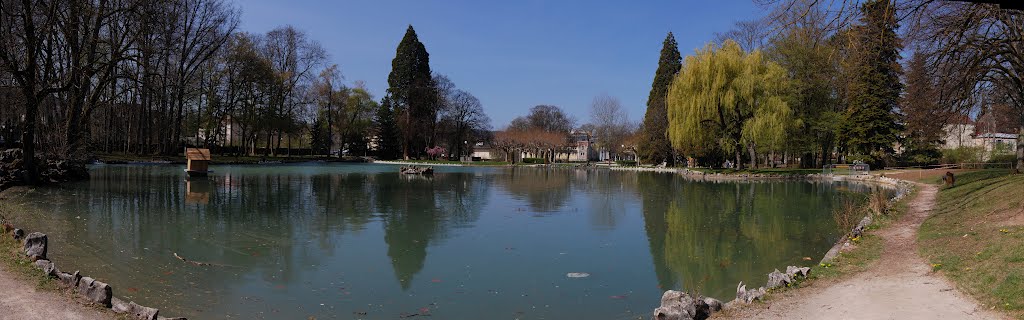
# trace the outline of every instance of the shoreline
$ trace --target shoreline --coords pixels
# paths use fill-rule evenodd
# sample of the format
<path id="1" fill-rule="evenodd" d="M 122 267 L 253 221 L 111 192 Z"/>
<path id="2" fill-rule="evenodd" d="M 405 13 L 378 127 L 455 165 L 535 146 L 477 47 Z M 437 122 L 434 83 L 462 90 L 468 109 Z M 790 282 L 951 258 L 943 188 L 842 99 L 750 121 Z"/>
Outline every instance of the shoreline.
<path id="1" fill-rule="evenodd" d="M 101 318 L 187 320 L 182 317 L 164 317 L 159 314 L 159 309 L 143 306 L 131 301 L 121 299 L 114 295 L 113 287 L 102 281 L 81 274 L 79 270 L 72 272 L 59 270 L 56 263 L 46 254 L 54 244 L 48 240 L 48 235 L 39 231 L 31 231 L 17 228 L 7 216 L 0 214 L 4 226 L 0 231 L 0 245 L 5 263 L 0 264 L 0 286 L 7 293 L 0 300 L 0 312 L 7 311 L 15 312 L 15 317 L 19 319 L 97 319 Z M 50 310 L 39 311 L 38 301 L 51 301 L 59 299 L 58 305 L 68 306 L 73 305 L 70 309 Z M 23 186 L 16 186 L 0 191 L 0 200 L 5 199 L 8 194 L 33 187 Z M 35 285 L 23 277 L 36 278 L 37 282 Z M 0 212 L 7 213 L 8 207 L 0 206 Z M 9 299 L 12 295 L 21 299 Z"/>

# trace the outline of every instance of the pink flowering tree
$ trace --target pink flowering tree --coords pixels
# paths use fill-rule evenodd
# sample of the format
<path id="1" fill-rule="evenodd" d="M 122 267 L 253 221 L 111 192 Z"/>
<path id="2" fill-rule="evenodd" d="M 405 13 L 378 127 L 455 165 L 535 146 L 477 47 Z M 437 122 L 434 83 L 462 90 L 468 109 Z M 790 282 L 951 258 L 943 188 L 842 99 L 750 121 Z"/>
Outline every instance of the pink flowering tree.
<path id="1" fill-rule="evenodd" d="M 446 152 L 445 148 L 438 146 L 436 146 L 431 148 L 429 147 L 425 149 L 425 150 L 430 160 L 435 160 Z"/>

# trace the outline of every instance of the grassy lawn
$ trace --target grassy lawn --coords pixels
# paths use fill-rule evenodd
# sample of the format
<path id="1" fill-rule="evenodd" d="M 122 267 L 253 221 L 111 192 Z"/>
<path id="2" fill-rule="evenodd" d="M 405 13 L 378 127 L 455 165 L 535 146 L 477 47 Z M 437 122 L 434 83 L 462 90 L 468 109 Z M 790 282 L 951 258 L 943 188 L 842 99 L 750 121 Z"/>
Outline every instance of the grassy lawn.
<path id="1" fill-rule="evenodd" d="M 924 222 L 919 232 L 919 245 L 922 255 L 933 265 L 933 269 L 945 275 L 955 283 L 959 289 L 975 297 L 987 307 L 1006 311 L 1018 319 L 1024 319 L 1024 204 L 1024 175 L 1008 175 L 1006 170 L 988 170 L 966 173 L 957 177 L 956 187 L 943 187 L 938 196 L 938 204 L 933 216 Z"/>

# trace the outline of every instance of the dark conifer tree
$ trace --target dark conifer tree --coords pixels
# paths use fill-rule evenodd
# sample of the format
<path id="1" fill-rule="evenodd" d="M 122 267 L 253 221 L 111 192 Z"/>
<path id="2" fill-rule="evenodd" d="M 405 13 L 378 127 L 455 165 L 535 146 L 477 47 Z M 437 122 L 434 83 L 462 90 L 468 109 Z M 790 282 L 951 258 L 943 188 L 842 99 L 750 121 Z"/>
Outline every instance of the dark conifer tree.
<path id="1" fill-rule="evenodd" d="M 849 106 L 846 112 L 846 128 L 847 146 L 852 153 L 871 157 L 877 166 L 881 164 L 882 155 L 890 154 L 903 128 L 898 120 L 897 110 L 903 85 L 900 81 L 902 70 L 899 63 L 902 44 L 896 33 L 898 27 L 895 5 L 888 0 L 871 0 L 862 5 L 860 23 L 855 29 L 854 67 L 856 72 Z"/>
<path id="2" fill-rule="evenodd" d="M 397 121 L 401 134 L 402 155 L 406 158 L 419 156 L 433 142 L 438 103 L 429 63 L 429 55 L 421 42 L 411 24 L 398 46 L 395 57 L 392 62 L 392 70 L 388 78 L 388 85 L 387 94 L 393 107 L 392 111 Z"/>
<path id="3" fill-rule="evenodd" d="M 668 123 L 666 103 L 667 91 L 673 79 L 681 67 L 681 56 L 678 50 L 677 43 L 670 31 L 663 42 L 659 62 L 647 103 L 647 108 L 641 130 L 641 138 L 638 150 L 643 161 L 654 163 L 666 162 L 670 165 L 674 165 L 674 159 L 671 144 L 667 136 Z"/>
<path id="4" fill-rule="evenodd" d="M 398 127 L 395 115 L 395 111 L 390 98 L 385 97 L 377 111 L 375 118 L 377 152 L 378 158 L 386 160 L 396 159 L 401 154 L 401 133 Z"/>

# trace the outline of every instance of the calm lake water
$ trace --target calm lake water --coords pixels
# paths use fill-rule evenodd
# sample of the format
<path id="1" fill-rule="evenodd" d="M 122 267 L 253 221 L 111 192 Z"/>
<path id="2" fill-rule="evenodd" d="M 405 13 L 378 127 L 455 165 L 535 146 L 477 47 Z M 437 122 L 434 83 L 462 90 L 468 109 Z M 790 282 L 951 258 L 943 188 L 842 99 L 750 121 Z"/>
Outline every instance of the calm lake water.
<path id="1" fill-rule="evenodd" d="M 560 169 L 439 167 L 433 177 L 402 176 L 390 165 L 312 163 L 274 166 L 215 166 L 216 173 L 206 180 L 186 181 L 181 166 L 93 166 L 90 181 L 54 187 L 5 193 L 8 212 L 20 227 L 49 234 L 51 257 L 62 271 L 78 271 L 112 284 L 116 296 L 161 309 L 161 315 L 206 319 L 238 318 L 295 319 L 394 319 L 419 313 L 437 319 L 647 319 L 664 289 L 694 289 L 722 300 L 733 299 L 737 281 L 764 283 L 772 269 L 815 263 L 838 237 L 830 209 L 853 192 L 867 191 L 866 186 L 817 182 L 693 182 L 669 174 Z M 174 252 L 184 258 L 213 264 L 201 267 L 176 259 Z M 587 278 L 568 278 L 570 271 L 590 273 Z"/>

